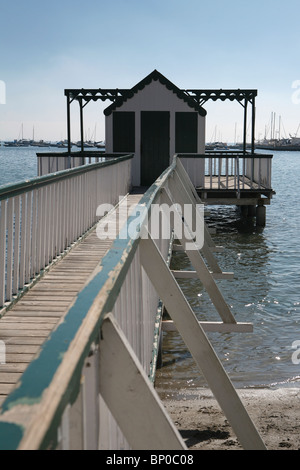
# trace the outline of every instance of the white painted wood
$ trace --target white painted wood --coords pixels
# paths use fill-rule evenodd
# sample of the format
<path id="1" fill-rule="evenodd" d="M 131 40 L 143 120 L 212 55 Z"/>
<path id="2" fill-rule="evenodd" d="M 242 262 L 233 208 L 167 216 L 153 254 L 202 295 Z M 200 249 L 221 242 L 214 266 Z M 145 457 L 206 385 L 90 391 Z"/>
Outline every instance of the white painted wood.
<path id="1" fill-rule="evenodd" d="M 14 202 L 15 227 L 14 244 L 14 259 L 13 282 L 13 293 L 14 295 L 18 293 L 19 287 L 19 265 L 20 243 L 20 196 L 16 196 Z M 1 229 L 0 232 L 2 233 Z"/>
<path id="2" fill-rule="evenodd" d="M 84 381 L 83 384 L 83 416 L 84 420 L 83 424 L 84 436 L 84 450 L 98 450 L 99 434 L 99 402 L 98 398 L 99 390 L 99 352 L 97 347 L 94 345 L 88 357 L 85 362 L 83 370 Z"/>
<path id="3" fill-rule="evenodd" d="M 31 251 L 31 235 L 32 213 L 32 193 L 31 191 L 27 193 L 27 204 L 25 218 L 26 216 L 26 224 L 25 245 L 25 284 L 28 284 L 30 280 L 30 273 Z"/>
<path id="4" fill-rule="evenodd" d="M 33 279 L 37 271 L 37 229 L 38 225 L 37 212 L 37 208 L 38 200 L 37 202 L 38 195 L 38 191 L 34 189 L 33 194 L 32 215 L 32 228 L 31 247 L 31 251 L 32 255 L 31 262 L 30 277 Z"/>
<path id="5" fill-rule="evenodd" d="M 5 278 L 6 256 L 6 228 L 7 206 L 7 201 L 2 199 L 1 204 L 0 227 L 0 232 L 2 235 L 0 238 L 0 264 L 1 268 L 0 277 L 0 306 L 4 304 L 5 300 Z"/>
<path id="6" fill-rule="evenodd" d="M 79 393 L 75 402 L 71 406 L 69 413 L 69 450 L 84 450 L 84 440 L 83 417 L 83 388 L 81 383 Z"/>
<path id="7" fill-rule="evenodd" d="M 172 270 L 173 276 L 177 279 L 197 279 L 198 275 L 196 271 L 186 270 L 188 271 L 176 270 Z M 234 273 L 227 272 L 217 273 L 212 273 L 211 271 L 211 274 L 215 280 L 222 280 L 227 279 L 225 280 L 230 280 L 234 279 Z"/>
<path id="8" fill-rule="evenodd" d="M 203 244 L 200 248 L 200 251 L 206 259 L 209 265 L 213 272 L 221 273 L 222 271 L 216 259 L 213 255 L 210 246 L 215 246 L 210 235 L 203 217 L 198 211 L 194 202 L 185 185 L 175 170 L 173 179 L 171 178 L 168 180 L 169 196 L 172 200 L 172 204 L 177 203 L 181 204 L 182 208 L 186 204 L 190 205 L 193 211 L 193 220 L 196 221 L 197 220 L 198 225 L 202 224 L 203 236 Z"/>
<path id="9" fill-rule="evenodd" d="M 141 252 L 141 261 L 145 270 L 150 278 L 155 288 L 176 325 L 179 332 L 203 374 L 209 386 L 237 436 L 242 446 L 247 450 L 265 450 L 266 448 L 255 426 L 249 416 L 237 393 L 197 319 L 181 291 L 177 283 L 160 254 L 154 242 L 150 237 L 140 240 Z"/>
<path id="10" fill-rule="evenodd" d="M 6 300 L 10 301 L 12 298 L 12 293 L 13 287 L 12 289 L 13 273 L 13 251 L 14 229 L 13 225 L 14 213 L 14 198 L 9 198 L 7 206 L 7 271 L 6 296 Z"/>
<path id="11" fill-rule="evenodd" d="M 190 240 L 193 238 L 187 239 L 184 229 L 182 229 L 180 234 L 174 234 L 181 240 L 181 245 L 185 247 L 185 251 L 198 275 L 199 278 L 210 297 L 210 298 L 221 318 L 226 323 L 236 323 L 235 319 L 231 312 L 231 311 L 223 296 L 215 282 L 214 278 L 209 270 L 195 244 Z M 173 202 L 166 191 L 163 191 L 161 195 L 162 200 L 166 205 L 171 206 Z M 181 216 L 175 209 L 174 214 L 176 218 L 177 215 L 177 224 L 183 224 Z M 187 225 L 183 228 L 187 229 Z M 194 244 L 194 247 L 190 248 L 193 244 Z"/>
<path id="12" fill-rule="evenodd" d="M 19 195 L 8 199 L 1 202 L 3 217 L 1 217 L 1 234 L 8 232 L 8 237 L 1 237 L 0 246 L 0 307 L 4 306 L 5 300 L 12 300 L 12 296 L 16 294 L 58 256 L 62 253 L 97 222 L 96 210 L 99 204 L 109 201 L 113 205 L 118 202 L 119 197 L 128 193 L 131 183 L 131 160 L 125 160 L 115 164 L 77 175 L 46 185 L 38 189 L 30 190 L 24 188 L 24 192 Z M 44 161 L 41 157 L 40 166 L 44 167 Z"/>
<path id="13" fill-rule="evenodd" d="M 186 449 L 184 442 L 165 410 L 156 392 L 122 331 L 113 316 L 109 314 L 105 319 L 102 326 L 102 338 L 100 342 L 100 391 L 101 395 L 111 411 L 129 444 L 133 450 L 181 450 Z"/>
<path id="14" fill-rule="evenodd" d="M 191 200 L 193 204 L 201 204 L 202 202 L 193 184 L 192 184 L 189 176 L 183 165 L 183 159 L 178 158 L 176 162 L 176 175 L 180 180 L 184 188 L 184 192 L 187 192 L 188 196 Z M 223 247 L 216 247 L 216 246 L 205 224 L 204 230 L 205 228 L 205 241 L 209 248 L 212 253 L 218 250 L 218 249 L 223 250 Z"/>
<path id="15" fill-rule="evenodd" d="M 71 405 L 68 404 L 64 412 L 62 417 L 61 424 L 58 430 L 58 436 L 59 448 L 62 450 L 70 450 L 70 424 L 69 420 L 70 412 Z"/>
<path id="16" fill-rule="evenodd" d="M 242 323 L 240 322 L 232 324 L 220 322 L 199 321 L 199 325 L 200 324 L 204 332 L 208 332 L 229 333 L 233 332 L 238 333 L 253 333 L 253 324 L 249 323 Z M 175 323 L 171 320 L 164 320 L 162 323 L 162 327 L 163 331 L 177 331 Z"/>
<path id="17" fill-rule="evenodd" d="M 21 235 L 20 256 L 20 285 L 23 286 L 25 285 L 25 269 L 26 247 L 26 233 L 27 227 L 26 210 L 27 194 L 23 193 L 21 197 Z"/>

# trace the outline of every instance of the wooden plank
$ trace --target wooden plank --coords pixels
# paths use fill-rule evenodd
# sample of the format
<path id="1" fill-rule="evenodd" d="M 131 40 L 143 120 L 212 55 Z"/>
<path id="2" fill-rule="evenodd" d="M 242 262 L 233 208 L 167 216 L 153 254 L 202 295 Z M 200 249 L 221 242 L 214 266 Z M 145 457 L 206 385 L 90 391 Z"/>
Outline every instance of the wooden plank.
<path id="1" fill-rule="evenodd" d="M 252 450 L 256 449 L 267 450 L 257 430 L 240 399 L 227 374 L 217 356 L 200 324 L 177 283 L 169 268 L 163 259 L 154 242 L 148 233 L 148 238 L 142 238 L 140 242 L 140 254 L 142 264 L 153 285 L 169 313 L 176 325 L 179 332 L 199 367 L 215 397 L 237 436 L 241 444 L 245 449 Z"/>
<path id="2" fill-rule="evenodd" d="M 50 295 L 46 290 L 46 292 L 42 289 L 39 288 L 39 283 L 35 286 L 23 296 L 21 300 L 23 301 L 35 300 L 37 299 L 42 301 L 46 300 L 47 297 L 51 299 L 61 300 L 65 300 L 67 301 L 70 299 L 74 298 L 75 296 L 76 295 L 71 292 L 54 292 Z"/>
<path id="3" fill-rule="evenodd" d="M 79 283 L 69 283 L 71 284 L 60 283 L 56 281 L 53 281 L 52 283 L 45 280 L 39 282 L 39 290 L 56 291 L 72 292 L 77 293 L 79 292 L 84 284 L 83 283 L 77 284 Z"/>
<path id="4" fill-rule="evenodd" d="M 37 324 L 34 322 L 24 322 L 23 324 L 22 320 L 21 320 L 17 322 L 10 322 L 12 321 L 7 322 L 4 320 L 2 321 L 1 322 L 1 332 L 0 334 L 2 335 L 8 330 L 14 330 L 14 331 L 27 329 L 27 330 L 31 331 L 36 330 L 42 331 L 43 330 L 51 331 L 53 328 L 53 323 L 48 323 L 40 322 Z"/>
<path id="5" fill-rule="evenodd" d="M 186 449 L 185 444 L 165 410 L 155 390 L 135 355 L 129 343 L 114 317 L 110 314 L 105 319 L 102 326 L 102 338 L 100 342 L 100 393 L 114 417 L 132 449 L 137 450 L 147 449 L 166 450 L 179 450 Z"/>
<path id="6" fill-rule="evenodd" d="M 4 372 L 6 373 L 10 372 L 17 373 L 23 373 L 26 369 L 28 366 L 28 364 L 26 363 L 10 363 L 12 364 L 7 363 L 3 365 L 0 364 L 0 372 Z"/>
<path id="7" fill-rule="evenodd" d="M 48 304 L 31 305 L 21 304 L 22 305 L 17 304 L 14 308 L 15 312 L 19 311 L 30 312 L 40 312 L 44 311 L 53 312 L 62 312 L 66 311 L 66 309 L 65 305 L 54 305 L 54 307 L 50 301 Z"/>
<path id="8" fill-rule="evenodd" d="M 5 384 L 15 384 L 20 378 L 22 374 L 21 373 L 17 373 L 11 372 L 12 373 L 6 372 L 0 372 L 0 383 Z"/>
<path id="9" fill-rule="evenodd" d="M 28 363 L 32 361 L 32 360 L 35 356 L 34 354 L 18 353 L 7 353 L 6 356 L 6 362 L 7 364 L 18 363 Z"/>
<path id="10" fill-rule="evenodd" d="M 46 317 L 59 318 L 63 317 L 65 312 L 49 311 L 45 310 L 47 311 L 38 311 L 34 312 L 34 315 L 40 317 Z M 17 310 L 13 310 L 13 312 L 14 316 L 18 316 L 20 318 L 28 317 L 32 317 L 32 311 Z M 0 328 L 0 337 L 1 335 L 1 326 Z M 1 319 L 0 321 L 0 327 L 1 325 Z"/>
<path id="11" fill-rule="evenodd" d="M 7 323 L 20 322 L 20 320 L 23 324 L 35 322 L 33 323 L 49 323 L 53 325 L 56 325 L 58 320 L 56 319 L 58 318 L 49 317 L 31 316 L 25 317 L 20 319 L 20 316 L 14 315 L 14 312 L 10 313 L 8 313 L 3 317 L 2 321 Z"/>
<path id="12" fill-rule="evenodd" d="M 20 300 L 17 305 L 19 307 L 23 306 L 30 307 L 30 306 L 35 307 L 37 306 L 42 307 L 50 303 L 51 306 L 63 307 L 67 307 L 70 303 L 70 299 L 56 299 L 55 296 L 51 297 L 49 296 L 45 298 L 36 298 L 34 295 L 31 300 L 26 296 Z"/>
<path id="13" fill-rule="evenodd" d="M 3 341 L 5 338 L 14 337 L 25 337 L 23 336 L 30 337 L 41 337 L 45 338 L 48 337 L 50 330 L 44 330 L 40 329 L 38 330 L 28 329 L 24 329 L 24 328 L 20 330 L 14 329 L 8 329 L 10 330 L 3 329 L 3 331 L 1 326 L 0 336 L 0 340 L 2 337 Z"/>
<path id="14" fill-rule="evenodd" d="M 7 395 L 14 389 L 15 385 L 13 384 L 4 384 L 0 383 L 0 395 Z"/>
<path id="15" fill-rule="evenodd" d="M 39 346 L 42 345 L 45 340 L 43 337 L 18 337 L 14 336 L 14 337 L 9 338 L 9 340 L 5 340 L 6 346 L 7 348 L 7 345 L 35 345 Z M 1 332 L 0 334 L 0 340 L 1 338 Z"/>
<path id="16" fill-rule="evenodd" d="M 16 345 L 8 343 L 6 346 L 6 353 L 8 354 L 12 353 L 23 354 L 36 354 L 39 349 L 39 346 L 37 345 Z M 1 383 L 1 379 L 0 377 L 0 381 Z"/>

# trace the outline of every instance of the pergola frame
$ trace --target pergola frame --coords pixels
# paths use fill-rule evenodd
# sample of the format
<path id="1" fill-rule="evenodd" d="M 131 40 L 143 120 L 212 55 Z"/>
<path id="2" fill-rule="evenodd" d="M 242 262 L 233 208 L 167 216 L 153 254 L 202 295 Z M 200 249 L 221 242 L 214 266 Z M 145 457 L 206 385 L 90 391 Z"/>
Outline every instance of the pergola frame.
<path id="1" fill-rule="evenodd" d="M 251 153 L 255 152 L 255 99 L 257 95 L 257 90 L 229 89 L 206 90 L 196 89 L 183 89 L 182 92 L 186 94 L 188 98 L 193 99 L 197 105 L 201 106 L 209 100 L 215 101 L 219 100 L 223 101 L 228 100 L 233 101 L 237 101 L 244 107 L 243 149 L 243 152 L 246 153 L 247 124 L 247 115 L 248 103 L 252 105 L 251 148 Z M 84 107 L 91 101 L 104 101 L 108 100 L 114 102 L 124 98 L 128 99 L 134 94 L 131 89 L 102 89 L 65 89 L 65 95 L 67 99 L 67 128 L 68 152 L 71 153 L 71 127 L 70 106 L 73 101 L 78 101 L 80 109 L 80 123 L 81 145 L 81 151 L 84 152 L 84 140 L 83 111 Z"/>

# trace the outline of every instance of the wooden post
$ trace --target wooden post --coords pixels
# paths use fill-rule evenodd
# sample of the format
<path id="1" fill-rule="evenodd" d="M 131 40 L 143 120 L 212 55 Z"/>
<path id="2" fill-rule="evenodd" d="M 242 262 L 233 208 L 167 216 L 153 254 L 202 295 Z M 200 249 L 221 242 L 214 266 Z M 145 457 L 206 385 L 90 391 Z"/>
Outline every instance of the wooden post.
<path id="1" fill-rule="evenodd" d="M 246 153 L 246 149 L 247 131 L 247 106 L 248 102 L 246 98 L 245 97 L 244 106 L 244 121 L 243 138 L 243 150 L 244 154 Z"/>
<path id="2" fill-rule="evenodd" d="M 81 152 L 84 152 L 84 137 L 83 120 L 83 108 L 82 99 L 79 100 L 80 112 L 80 126 L 81 144 Z"/>
<path id="3" fill-rule="evenodd" d="M 67 93 L 67 127 L 68 145 L 68 153 L 71 153 L 71 134 L 70 109 L 70 100 L 69 93 Z M 70 157 L 69 158 L 70 160 Z M 69 167 L 70 169 L 70 166 Z"/>
<path id="4" fill-rule="evenodd" d="M 251 153 L 254 154 L 255 152 L 255 115 L 256 111 L 255 106 L 255 98 L 253 95 L 252 102 L 252 127 L 251 144 Z"/>

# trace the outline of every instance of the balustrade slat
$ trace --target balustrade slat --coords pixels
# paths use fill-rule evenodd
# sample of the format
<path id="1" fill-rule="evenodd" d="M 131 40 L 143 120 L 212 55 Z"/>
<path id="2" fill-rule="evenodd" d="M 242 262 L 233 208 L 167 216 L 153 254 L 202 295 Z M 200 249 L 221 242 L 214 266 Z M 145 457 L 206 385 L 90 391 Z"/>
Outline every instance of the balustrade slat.
<path id="1" fill-rule="evenodd" d="M 6 222 L 7 204 L 7 200 L 1 200 L 0 229 L 1 236 L 0 239 L 0 265 L 1 269 L 0 278 L 0 305 L 3 305 L 5 301 L 5 288 L 6 280 L 5 282 L 6 272 L 5 274 L 6 268 Z"/>
<path id="2" fill-rule="evenodd" d="M 19 290 L 19 274 L 20 252 L 20 229 L 21 225 L 20 214 L 20 196 L 16 196 L 14 199 L 14 209 L 15 223 L 14 246 L 14 256 L 13 279 L 13 294 L 16 295 Z M 1 228 L 0 231 L 2 233 Z"/>
<path id="3" fill-rule="evenodd" d="M 14 198 L 9 198 L 7 206 L 7 273 L 6 296 L 6 300 L 12 300 L 12 293 L 13 271 L 13 250 L 14 228 Z"/>

